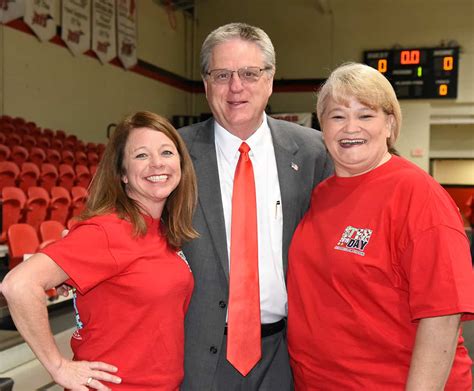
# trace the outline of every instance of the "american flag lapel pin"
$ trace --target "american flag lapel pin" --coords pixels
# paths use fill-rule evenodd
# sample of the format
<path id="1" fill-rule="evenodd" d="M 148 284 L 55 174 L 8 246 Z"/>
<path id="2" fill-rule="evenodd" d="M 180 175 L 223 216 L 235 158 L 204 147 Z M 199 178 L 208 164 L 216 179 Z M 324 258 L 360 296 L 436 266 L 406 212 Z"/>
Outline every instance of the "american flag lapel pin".
<path id="1" fill-rule="evenodd" d="M 297 164 L 293 162 L 291 164 L 291 168 L 296 171 L 298 171 L 299 168 Z"/>

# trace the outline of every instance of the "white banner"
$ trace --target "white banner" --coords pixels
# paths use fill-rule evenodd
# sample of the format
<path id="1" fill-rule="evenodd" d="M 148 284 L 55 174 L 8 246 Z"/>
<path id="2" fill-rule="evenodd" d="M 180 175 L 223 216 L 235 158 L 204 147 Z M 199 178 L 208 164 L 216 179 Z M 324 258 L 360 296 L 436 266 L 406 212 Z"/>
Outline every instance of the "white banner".
<path id="1" fill-rule="evenodd" d="M 67 46 L 74 55 L 78 55 L 85 52 L 91 48 L 91 4 L 90 0 L 62 0 L 62 32 L 61 37 Z"/>
<path id="2" fill-rule="evenodd" d="M 136 14 L 136 0 L 117 0 L 117 48 L 118 56 L 125 69 L 131 69 L 137 62 L 137 54 L 136 50 L 137 46 Z"/>
<path id="3" fill-rule="evenodd" d="M 92 49 L 103 64 L 107 63 L 116 57 L 116 5 L 115 0 L 92 0 Z"/>
<path id="4" fill-rule="evenodd" d="M 41 41 L 48 41 L 56 35 L 56 24 L 54 19 L 56 2 L 55 0 L 29 0 L 25 2 L 25 10 L 24 21 L 34 32 Z"/>
<path id="5" fill-rule="evenodd" d="M 291 122 L 293 122 L 306 127 L 311 127 L 312 123 L 312 113 L 278 113 L 280 114 L 276 114 L 270 115 L 274 118 L 284 120 Z"/>
<path id="6" fill-rule="evenodd" d="M 0 22 L 5 24 L 13 20 L 23 17 L 25 13 L 25 0 L 0 0 Z"/>

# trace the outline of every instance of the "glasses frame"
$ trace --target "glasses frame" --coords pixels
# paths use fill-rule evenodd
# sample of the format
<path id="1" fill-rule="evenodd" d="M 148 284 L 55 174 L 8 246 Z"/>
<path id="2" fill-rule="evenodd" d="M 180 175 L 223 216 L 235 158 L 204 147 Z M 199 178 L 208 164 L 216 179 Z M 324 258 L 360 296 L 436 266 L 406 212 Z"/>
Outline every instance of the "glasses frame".
<path id="1" fill-rule="evenodd" d="M 264 71 L 272 70 L 274 67 L 269 66 L 262 68 L 252 66 L 244 67 L 235 70 L 231 70 L 223 68 L 213 69 L 206 72 L 206 74 L 213 83 L 224 85 L 229 83 L 232 79 L 234 73 L 238 73 L 237 74 L 239 78 L 242 83 L 254 83 L 259 81 Z M 247 80 L 241 76 L 241 72 L 242 73 L 249 69 L 258 70 L 259 72 L 258 78 L 255 80 Z M 232 73 L 229 79 L 225 81 L 221 81 L 217 80 L 213 77 L 212 78 L 212 73 L 218 71 L 226 71 Z"/>

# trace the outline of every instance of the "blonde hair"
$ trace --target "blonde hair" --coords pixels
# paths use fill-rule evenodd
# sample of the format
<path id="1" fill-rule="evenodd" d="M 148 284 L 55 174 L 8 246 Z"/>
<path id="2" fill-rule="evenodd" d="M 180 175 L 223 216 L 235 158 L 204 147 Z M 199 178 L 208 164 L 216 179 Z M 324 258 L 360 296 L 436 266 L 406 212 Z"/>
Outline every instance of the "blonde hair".
<path id="1" fill-rule="evenodd" d="M 380 72 L 369 66 L 358 63 L 345 63 L 334 70 L 319 91 L 316 110 L 318 119 L 321 125 L 329 100 L 345 104 L 351 96 L 363 104 L 372 108 L 380 108 L 387 114 L 393 115 L 394 121 L 390 136 L 387 140 L 387 145 L 390 152 L 395 152 L 395 144 L 399 136 L 402 122 L 402 116 L 401 109 L 394 90 L 390 83 Z"/>
<path id="2" fill-rule="evenodd" d="M 118 124 L 107 145 L 89 189 L 89 194 L 85 210 L 78 219 L 83 220 L 99 215 L 110 213 L 116 213 L 120 218 L 129 220 L 132 224 L 135 235 L 144 235 L 148 230 L 139 205 L 127 195 L 122 178 L 124 172 L 123 163 L 126 144 L 132 130 L 139 128 L 148 128 L 161 132 L 171 139 L 178 151 L 180 157 L 181 173 L 181 179 L 177 187 L 168 197 L 161 217 L 164 227 L 164 232 L 170 245 L 180 247 L 184 241 L 188 241 L 199 236 L 192 226 L 192 218 L 197 200 L 197 187 L 195 174 L 190 156 L 183 141 L 174 127 L 164 118 L 154 113 L 145 111 L 136 113 L 127 117 Z"/>

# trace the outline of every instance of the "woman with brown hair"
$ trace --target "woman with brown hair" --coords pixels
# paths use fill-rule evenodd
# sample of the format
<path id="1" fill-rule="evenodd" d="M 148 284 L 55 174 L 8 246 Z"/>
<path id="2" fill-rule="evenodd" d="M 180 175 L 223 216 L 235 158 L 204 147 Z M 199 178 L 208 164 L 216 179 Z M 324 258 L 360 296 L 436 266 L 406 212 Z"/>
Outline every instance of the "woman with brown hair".
<path id="1" fill-rule="evenodd" d="M 109 142 L 91 186 L 86 209 L 80 219 L 65 238 L 47 247 L 11 271 L 3 280 L 2 291 L 9 304 L 11 314 L 19 331 L 56 382 L 70 390 L 85 390 L 89 388 L 103 390 L 177 390 L 183 377 L 184 318 L 193 288 L 193 278 L 183 254 L 179 249 L 182 243 L 198 236 L 191 225 L 196 199 L 196 181 L 190 157 L 179 135 L 167 120 L 151 112 L 138 112 L 120 122 Z M 60 355 L 50 330 L 43 292 L 64 282 L 74 288 L 77 328 L 71 340 L 74 357 L 72 361 Z"/>

